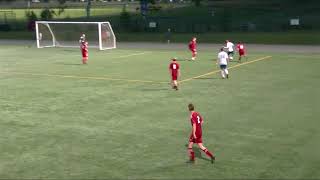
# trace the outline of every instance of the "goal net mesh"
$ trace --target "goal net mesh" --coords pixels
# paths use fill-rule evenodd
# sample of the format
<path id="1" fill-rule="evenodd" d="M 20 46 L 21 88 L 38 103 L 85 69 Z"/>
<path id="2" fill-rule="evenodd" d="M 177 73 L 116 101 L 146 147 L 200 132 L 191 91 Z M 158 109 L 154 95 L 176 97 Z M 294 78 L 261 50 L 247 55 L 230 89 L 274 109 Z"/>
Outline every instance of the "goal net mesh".
<path id="1" fill-rule="evenodd" d="M 37 36 L 37 42 L 38 48 L 47 47 L 79 47 L 79 40 L 81 35 L 85 34 L 86 39 L 90 47 L 98 48 L 102 50 L 105 49 L 109 49 L 116 48 L 116 39 L 111 26 L 109 22 L 94 22 L 90 23 L 86 22 L 85 23 L 77 22 L 70 23 L 66 22 L 59 22 L 37 21 L 37 31 L 36 29 Z"/>

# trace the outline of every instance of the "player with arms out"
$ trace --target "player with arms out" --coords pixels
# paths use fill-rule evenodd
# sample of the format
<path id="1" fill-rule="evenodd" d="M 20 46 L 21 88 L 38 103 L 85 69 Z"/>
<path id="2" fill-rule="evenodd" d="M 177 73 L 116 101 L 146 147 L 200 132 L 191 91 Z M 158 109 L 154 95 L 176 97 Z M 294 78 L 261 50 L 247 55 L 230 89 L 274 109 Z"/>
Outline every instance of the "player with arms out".
<path id="1" fill-rule="evenodd" d="M 211 158 L 211 163 L 214 163 L 215 159 L 215 156 L 203 145 L 202 138 L 202 128 L 203 120 L 201 116 L 198 112 L 196 112 L 193 104 L 189 104 L 188 107 L 188 108 L 190 112 L 190 117 L 192 128 L 191 134 L 189 139 L 188 150 L 190 161 L 193 162 L 195 161 L 195 154 L 192 148 L 194 143 L 196 143 L 201 150 L 209 157 Z"/>
<path id="2" fill-rule="evenodd" d="M 229 74 L 228 71 L 227 66 L 229 59 L 228 55 L 224 50 L 224 48 L 221 48 L 219 53 L 218 54 L 217 64 L 220 66 L 221 71 L 221 75 L 224 80 L 225 76 L 227 78 L 229 78 Z"/>
<path id="3" fill-rule="evenodd" d="M 237 46 L 237 50 L 239 54 L 238 62 L 239 61 L 241 64 L 241 58 L 244 57 L 245 57 L 245 47 L 243 43 L 242 42 L 238 42 Z"/>
<path id="4" fill-rule="evenodd" d="M 83 35 L 81 36 L 79 41 L 80 45 L 80 49 L 82 54 L 82 62 L 83 64 L 87 64 L 88 56 L 88 43 L 85 38 L 85 34 L 81 34 Z"/>
<path id="5" fill-rule="evenodd" d="M 230 60 L 233 60 L 234 50 L 234 45 L 231 41 L 227 40 L 225 41 L 226 45 L 224 48 L 227 49 L 228 53 L 228 55 L 230 58 Z"/>
<path id="6" fill-rule="evenodd" d="M 192 52 L 192 58 L 190 59 L 195 60 L 196 59 L 197 51 L 197 41 L 196 43 L 197 39 L 196 37 L 193 37 L 191 41 L 190 41 L 188 46 L 190 51 Z"/>
<path id="7" fill-rule="evenodd" d="M 178 81 L 177 83 L 178 78 L 180 75 L 180 65 L 177 63 L 176 58 L 173 58 L 172 61 L 169 66 L 169 70 L 171 77 L 172 82 L 171 80 L 172 87 L 173 89 L 178 90 Z"/>

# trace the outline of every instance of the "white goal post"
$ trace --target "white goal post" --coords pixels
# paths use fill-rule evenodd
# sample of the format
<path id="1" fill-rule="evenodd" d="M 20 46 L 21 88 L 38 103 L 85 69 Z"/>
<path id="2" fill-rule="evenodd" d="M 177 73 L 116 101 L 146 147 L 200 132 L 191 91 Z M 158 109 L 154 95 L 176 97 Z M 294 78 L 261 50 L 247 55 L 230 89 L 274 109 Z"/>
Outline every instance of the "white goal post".
<path id="1" fill-rule="evenodd" d="M 86 41 L 88 41 L 89 47 L 99 48 L 101 50 L 112 49 L 116 48 L 116 38 L 111 26 L 110 22 L 75 22 L 53 21 L 36 21 L 36 39 L 38 48 L 51 47 L 79 47 L 79 40 L 81 35 L 85 33 Z"/>

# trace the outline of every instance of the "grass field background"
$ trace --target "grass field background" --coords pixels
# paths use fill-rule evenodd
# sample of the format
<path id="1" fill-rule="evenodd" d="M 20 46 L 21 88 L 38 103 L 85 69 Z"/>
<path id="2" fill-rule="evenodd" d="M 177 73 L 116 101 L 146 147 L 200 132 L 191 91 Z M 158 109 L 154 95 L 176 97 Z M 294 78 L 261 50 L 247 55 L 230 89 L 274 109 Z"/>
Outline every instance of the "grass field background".
<path id="1" fill-rule="evenodd" d="M 181 179 L 246 178 L 319 179 L 320 159 L 318 155 L 320 149 L 319 114 L 320 96 L 319 75 L 318 71 L 320 54 L 274 53 L 264 53 L 252 52 L 246 61 L 251 61 L 267 56 L 271 58 L 252 63 L 244 64 L 230 70 L 231 79 L 221 80 L 218 73 L 183 82 L 179 91 L 174 91 L 169 87 L 168 66 L 170 57 L 179 57 L 182 73 L 182 80 L 217 70 L 213 58 L 217 55 L 211 51 L 199 51 L 199 58 L 198 62 L 184 61 L 190 54 L 183 50 L 161 50 L 121 49 L 106 51 L 90 50 L 89 65 L 80 65 L 80 53 L 78 49 L 39 49 L 20 46 L 1 46 L 0 51 L 0 170 L 0 179 L 37 179 L 42 178 L 75 179 L 111 178 L 116 179 Z M 204 142 L 207 147 L 215 152 L 217 157 L 216 164 L 212 165 L 196 147 L 197 159 L 195 164 L 187 164 L 186 144 L 190 130 L 189 116 L 186 105 L 192 101 L 204 119 Z M 237 66 L 237 62 L 232 62 L 230 66 Z"/>

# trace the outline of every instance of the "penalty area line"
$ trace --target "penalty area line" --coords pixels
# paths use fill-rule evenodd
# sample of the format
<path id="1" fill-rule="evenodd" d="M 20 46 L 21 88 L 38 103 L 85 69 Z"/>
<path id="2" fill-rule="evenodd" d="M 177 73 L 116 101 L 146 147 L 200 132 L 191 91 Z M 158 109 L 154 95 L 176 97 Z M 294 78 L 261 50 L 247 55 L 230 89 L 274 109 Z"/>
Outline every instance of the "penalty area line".
<path id="1" fill-rule="evenodd" d="M 260 58 L 250 61 L 235 65 L 228 68 L 229 69 L 237 68 L 238 67 L 249 64 L 253 63 L 267 59 L 271 58 L 273 56 L 266 56 L 261 58 Z M 220 72 L 220 70 L 216 70 L 214 71 L 213 71 L 197 76 L 189 78 L 179 81 L 179 83 L 181 83 L 193 80 L 194 79 L 195 79 L 206 76 Z"/>
<path id="2" fill-rule="evenodd" d="M 115 57 L 114 58 L 114 59 L 123 58 L 134 56 L 143 55 L 147 53 L 150 53 L 148 52 L 143 52 L 139 53 L 135 53 L 121 56 Z"/>
<path id="3" fill-rule="evenodd" d="M 145 80 L 124 79 L 118 78 L 104 77 L 86 76 L 67 75 L 57 74 L 49 74 L 35 73 L 17 72 L 12 72 L 8 71 L 6 72 L 0 72 L 2 74 L 9 74 L 23 75 L 38 76 L 53 77 L 60 78 L 64 78 L 81 79 L 85 79 L 100 80 L 117 81 L 121 81 L 135 83 L 144 83 L 161 84 L 167 84 L 168 82 L 155 81 Z"/>

